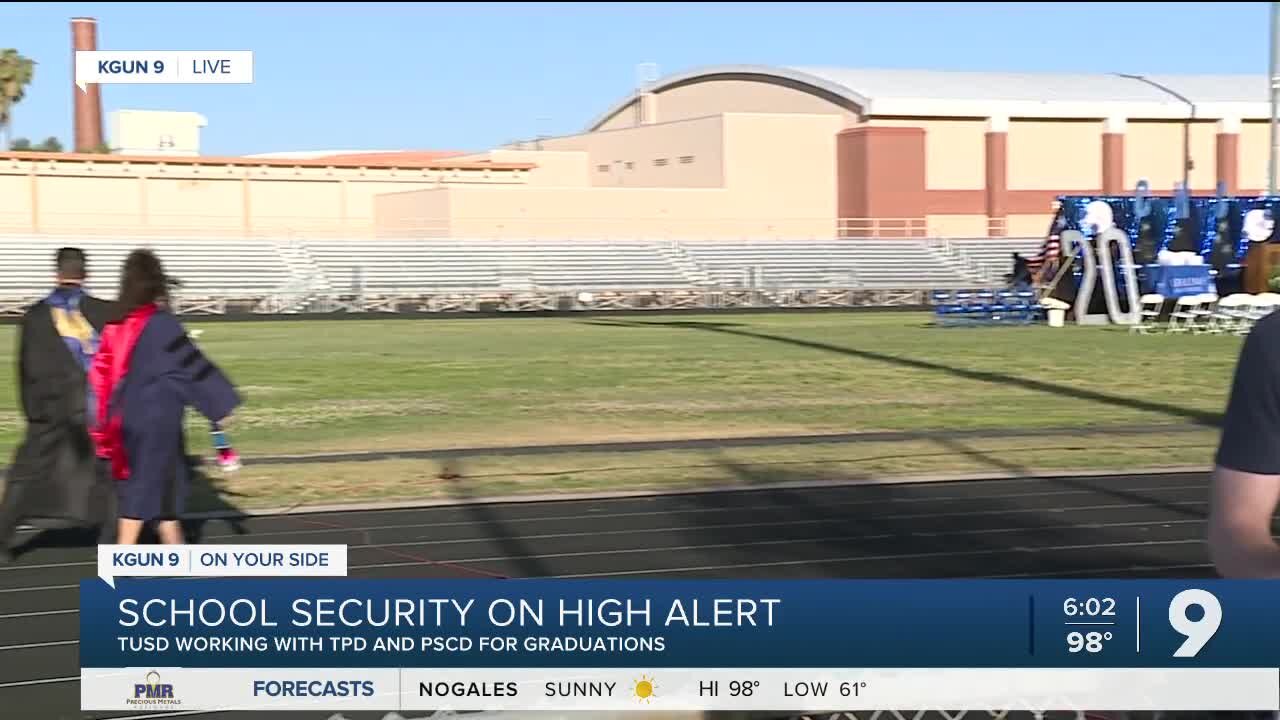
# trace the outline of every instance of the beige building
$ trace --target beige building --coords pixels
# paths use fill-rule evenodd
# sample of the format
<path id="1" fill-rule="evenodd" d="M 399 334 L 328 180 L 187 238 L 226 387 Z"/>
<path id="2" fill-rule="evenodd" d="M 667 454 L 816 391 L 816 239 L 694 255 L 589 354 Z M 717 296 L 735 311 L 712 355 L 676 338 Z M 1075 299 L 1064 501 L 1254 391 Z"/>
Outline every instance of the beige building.
<path id="1" fill-rule="evenodd" d="M 108 115 L 108 137 L 112 152 L 127 155 L 145 155 L 192 157 L 200 155 L 200 132 L 208 124 L 207 119 L 197 113 L 141 110 L 117 110 Z"/>
<path id="2" fill-rule="evenodd" d="M 1185 174 L 1194 193 L 1212 193 L 1220 181 L 1234 194 L 1258 194 L 1266 184 L 1270 108 L 1266 76 L 1132 76 L 723 66 L 669 76 L 619 100 L 576 135 L 544 139 L 471 155 L 408 159 L 397 153 L 247 159 L 60 156 L 0 155 L 0 225 L 50 232 L 86 228 L 161 228 L 291 235 L 330 233 L 392 237 L 657 238 L 825 238 L 845 236 L 1033 236 L 1045 233 L 1053 199 L 1060 194 L 1127 194 L 1143 178 L 1157 194 L 1169 194 Z"/>
<path id="3" fill-rule="evenodd" d="M 1221 181 L 1231 193 L 1256 194 L 1266 186 L 1270 110 L 1265 76 L 1150 76 L 783 68 L 729 65 L 670 76 L 619 101 L 594 120 L 582 135 L 540 141 L 544 153 L 582 152 L 591 191 L 574 190 L 565 202 L 594 216 L 557 224 L 551 217 L 566 211 L 553 203 L 518 204 L 523 228 L 595 231 L 595 224 L 616 225 L 625 206 L 636 209 L 638 230 L 685 235 L 941 235 L 945 236 L 1040 235 L 1046 230 L 1054 197 L 1064 194 L 1127 194 L 1144 178 L 1156 194 L 1170 194 L 1186 173 L 1193 193 L 1212 193 Z M 467 216 L 474 204 L 430 200 L 460 228 L 479 229 Z M 537 165 L 526 193 L 544 185 L 540 152 L 521 155 Z M 446 196 L 473 191 L 445 189 Z M 682 192 L 654 194 L 659 187 Z"/>

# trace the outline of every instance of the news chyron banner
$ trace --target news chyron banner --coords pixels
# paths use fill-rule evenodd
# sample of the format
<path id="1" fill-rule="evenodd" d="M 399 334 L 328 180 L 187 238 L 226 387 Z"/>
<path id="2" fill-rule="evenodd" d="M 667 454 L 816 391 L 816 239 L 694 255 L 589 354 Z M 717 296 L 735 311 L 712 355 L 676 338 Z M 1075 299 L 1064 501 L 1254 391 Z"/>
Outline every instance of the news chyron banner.
<path id="1" fill-rule="evenodd" d="M 80 646 L 83 711 L 232 710 L 415 711 L 435 710 L 618 711 L 960 709 L 1280 711 L 1280 585 L 1268 581 L 814 581 L 372 580 L 347 578 L 345 546 L 102 547 L 97 578 L 81 582 Z"/>

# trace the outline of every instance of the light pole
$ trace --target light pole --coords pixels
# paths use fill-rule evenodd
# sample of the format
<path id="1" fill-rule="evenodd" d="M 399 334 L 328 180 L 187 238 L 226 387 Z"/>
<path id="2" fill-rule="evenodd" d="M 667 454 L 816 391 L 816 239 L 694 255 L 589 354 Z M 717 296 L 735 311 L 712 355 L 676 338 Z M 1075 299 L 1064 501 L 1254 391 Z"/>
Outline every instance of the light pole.
<path id="1" fill-rule="evenodd" d="M 1182 186 L 1189 196 L 1191 191 L 1189 183 L 1189 173 L 1193 166 L 1190 149 L 1190 129 L 1191 123 L 1195 118 L 1196 108 L 1194 102 L 1176 91 L 1166 86 L 1141 75 L 1117 73 L 1117 76 L 1142 82 L 1160 90 L 1186 104 L 1189 109 L 1188 119 L 1184 122 L 1183 143 L 1183 153 L 1184 157 Z M 1273 156 L 1275 151 L 1274 140 L 1274 118 L 1273 121 Z M 1280 3 L 1273 3 L 1273 6 L 1280 5 Z"/>
<path id="2" fill-rule="evenodd" d="M 1270 66 L 1269 75 L 1271 116 L 1270 121 L 1270 155 L 1268 171 L 1268 195 L 1275 196 L 1277 189 L 1277 168 L 1280 161 L 1280 135 L 1278 131 L 1280 120 L 1277 111 L 1280 98 L 1280 41 L 1280 2 L 1271 2 L 1270 7 L 1271 24 L 1270 47 Z"/>

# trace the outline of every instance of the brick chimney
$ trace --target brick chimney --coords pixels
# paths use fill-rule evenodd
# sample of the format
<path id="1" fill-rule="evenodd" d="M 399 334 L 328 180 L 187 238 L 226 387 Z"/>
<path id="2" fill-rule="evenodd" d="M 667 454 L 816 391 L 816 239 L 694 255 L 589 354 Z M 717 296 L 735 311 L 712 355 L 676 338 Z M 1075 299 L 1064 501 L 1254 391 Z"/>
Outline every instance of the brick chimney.
<path id="1" fill-rule="evenodd" d="M 88 84 L 84 93 L 74 85 L 75 62 L 74 51 L 97 51 L 97 20 L 92 18 L 72 18 L 71 23 L 73 54 L 72 58 L 74 119 L 74 150 L 78 152 L 94 150 L 103 144 L 102 111 L 99 84 Z"/>

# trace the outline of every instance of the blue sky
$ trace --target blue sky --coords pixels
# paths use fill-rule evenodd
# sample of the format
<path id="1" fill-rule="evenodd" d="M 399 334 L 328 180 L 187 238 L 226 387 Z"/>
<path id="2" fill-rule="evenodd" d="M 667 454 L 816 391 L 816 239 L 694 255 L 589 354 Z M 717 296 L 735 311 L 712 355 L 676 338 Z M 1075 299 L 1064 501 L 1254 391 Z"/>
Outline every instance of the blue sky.
<path id="1" fill-rule="evenodd" d="M 191 110 L 208 117 L 201 150 L 210 155 L 335 148 L 406 148 L 478 150 L 516 139 L 574 132 L 633 87 L 636 64 L 654 61 L 664 74 L 709 64 L 742 63 L 1024 71 L 1266 73 L 1268 54 L 1268 3 L 789 3 L 598 3 L 357 4 L 0 3 L 0 47 L 14 47 L 39 63 L 35 82 L 15 112 L 14 136 L 70 138 L 72 92 L 69 17 L 84 15 L 98 17 L 100 50 L 254 50 L 256 82 L 251 86 L 102 86 L 104 109 Z"/>

